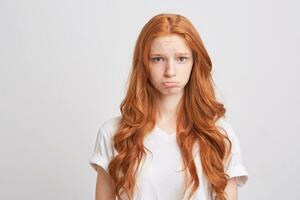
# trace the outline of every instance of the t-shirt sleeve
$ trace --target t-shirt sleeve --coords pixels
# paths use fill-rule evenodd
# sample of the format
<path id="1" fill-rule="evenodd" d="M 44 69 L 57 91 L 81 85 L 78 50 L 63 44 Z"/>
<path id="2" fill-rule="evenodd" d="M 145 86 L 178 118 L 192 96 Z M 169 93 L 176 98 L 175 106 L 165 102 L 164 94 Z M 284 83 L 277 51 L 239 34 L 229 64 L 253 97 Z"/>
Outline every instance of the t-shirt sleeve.
<path id="1" fill-rule="evenodd" d="M 230 155 L 225 163 L 225 173 L 228 174 L 229 178 L 236 178 L 237 185 L 240 187 L 244 185 L 247 182 L 248 178 L 248 172 L 245 167 L 242 160 L 242 154 L 239 142 L 239 140 L 235 132 L 235 131 L 229 123 L 224 120 L 220 120 L 221 122 L 220 121 L 221 128 L 223 128 L 226 132 L 232 144 Z"/>
<path id="2" fill-rule="evenodd" d="M 101 127 L 98 131 L 98 132 L 94 148 L 94 151 L 91 156 L 89 160 L 89 164 L 93 167 L 95 171 L 97 171 L 96 166 L 100 166 L 101 167 L 108 173 L 108 165 L 109 163 L 112 159 L 114 155 L 113 146 L 113 139 L 112 135 Z"/>

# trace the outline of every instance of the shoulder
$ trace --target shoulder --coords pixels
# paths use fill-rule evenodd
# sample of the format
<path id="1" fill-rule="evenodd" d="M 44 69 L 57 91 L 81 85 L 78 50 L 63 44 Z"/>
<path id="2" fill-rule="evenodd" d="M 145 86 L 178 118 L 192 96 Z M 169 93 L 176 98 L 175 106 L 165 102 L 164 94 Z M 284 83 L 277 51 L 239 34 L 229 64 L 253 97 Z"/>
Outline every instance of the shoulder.
<path id="1" fill-rule="evenodd" d="M 232 152 L 235 153 L 238 151 L 239 151 L 239 140 L 237 135 L 233 127 L 228 121 L 228 120 L 223 117 L 221 117 L 216 121 L 216 125 L 220 131 L 222 133 L 227 136 L 230 141 L 231 141 L 232 145 Z"/>
<path id="2" fill-rule="evenodd" d="M 224 117 L 219 118 L 216 122 L 216 125 L 218 129 L 230 139 L 232 140 L 235 136 L 236 138 L 235 132 L 233 128 L 226 118 Z"/>
<path id="3" fill-rule="evenodd" d="M 99 131 L 103 133 L 104 135 L 108 135 L 113 136 L 115 132 L 116 132 L 121 119 L 121 116 L 119 115 L 114 117 L 113 117 L 105 120 L 100 126 Z"/>

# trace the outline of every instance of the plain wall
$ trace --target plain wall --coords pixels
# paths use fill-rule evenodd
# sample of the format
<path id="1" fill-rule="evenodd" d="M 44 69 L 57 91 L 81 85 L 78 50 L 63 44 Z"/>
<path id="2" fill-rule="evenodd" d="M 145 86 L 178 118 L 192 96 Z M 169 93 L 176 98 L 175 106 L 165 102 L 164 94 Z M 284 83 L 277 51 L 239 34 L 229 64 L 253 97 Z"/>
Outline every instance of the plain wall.
<path id="1" fill-rule="evenodd" d="M 63 0 L 33 1 L 0 0 L 0 158 L 0 199 L 13 200 L 21 199 L 30 200 L 64 200 L 68 199 L 77 200 L 94 199 L 96 172 L 89 166 L 88 162 L 94 147 L 97 132 L 102 122 L 119 114 L 119 107 L 124 95 L 135 42 L 142 27 L 152 16 L 164 12 L 178 13 L 188 17 L 197 28 L 213 63 L 213 76 L 218 97 L 227 109 L 227 118 L 235 130 L 240 140 L 244 164 L 249 172 L 249 180 L 239 191 L 240 200 L 275 199 L 300 199 L 298 189 L 300 180 L 298 172 L 300 168 L 297 154 L 300 150 L 299 139 L 299 69 L 300 65 L 299 56 L 300 35 L 299 20 L 299 2 L 290 0 L 282 1 L 259 0 L 237 1 L 199 1 L 144 1 L 103 1 Z"/>

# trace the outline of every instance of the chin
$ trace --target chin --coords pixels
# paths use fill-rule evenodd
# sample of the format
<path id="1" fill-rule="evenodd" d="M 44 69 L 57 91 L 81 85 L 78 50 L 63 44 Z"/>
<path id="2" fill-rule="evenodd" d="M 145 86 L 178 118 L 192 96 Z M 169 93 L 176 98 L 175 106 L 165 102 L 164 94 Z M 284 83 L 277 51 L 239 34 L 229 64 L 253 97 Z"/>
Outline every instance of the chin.
<path id="1" fill-rule="evenodd" d="M 159 92 L 163 95 L 173 95 L 180 94 L 184 91 L 183 90 L 182 88 L 176 88 L 172 89 L 167 89 L 169 90 L 163 89 L 159 90 Z"/>

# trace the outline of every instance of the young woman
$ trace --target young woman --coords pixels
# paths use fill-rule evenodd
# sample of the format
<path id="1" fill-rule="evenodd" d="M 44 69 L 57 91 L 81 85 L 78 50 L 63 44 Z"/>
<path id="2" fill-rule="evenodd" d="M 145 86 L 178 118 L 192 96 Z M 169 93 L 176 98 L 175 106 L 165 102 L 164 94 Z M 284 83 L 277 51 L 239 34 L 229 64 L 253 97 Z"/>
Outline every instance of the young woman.
<path id="1" fill-rule="evenodd" d="M 190 21 L 186 18 L 177 14 L 159 14 L 151 19 L 143 28 L 136 43 L 127 93 L 120 107 L 121 115 L 105 121 L 100 127 L 96 141 L 94 152 L 89 161 L 98 174 L 96 186 L 96 200 L 120 199 L 125 200 L 179 200 L 183 199 L 206 200 L 216 199 L 221 200 L 237 200 L 237 186 L 241 186 L 247 182 L 248 174 L 243 164 L 238 139 L 232 127 L 225 119 L 225 106 L 216 100 L 211 73 L 212 65 L 210 58 L 198 33 Z"/>

